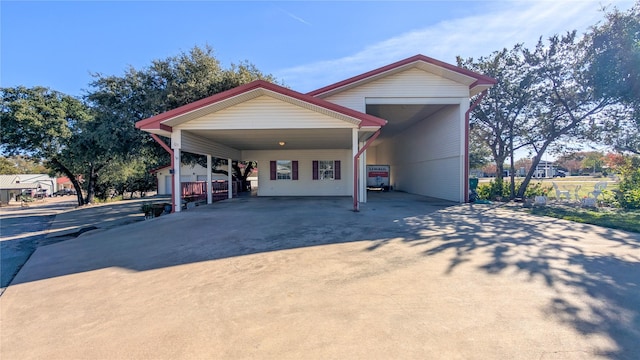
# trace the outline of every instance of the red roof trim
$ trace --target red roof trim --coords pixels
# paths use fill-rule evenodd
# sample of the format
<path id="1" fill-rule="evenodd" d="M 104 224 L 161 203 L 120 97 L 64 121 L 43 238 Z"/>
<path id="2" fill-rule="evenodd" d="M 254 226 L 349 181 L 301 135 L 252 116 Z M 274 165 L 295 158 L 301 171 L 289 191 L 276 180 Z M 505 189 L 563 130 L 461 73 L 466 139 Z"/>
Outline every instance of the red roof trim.
<path id="1" fill-rule="evenodd" d="M 307 95 L 316 96 L 363 80 L 415 62 L 422 61 L 477 79 L 469 88 L 480 85 L 493 85 L 497 83 L 497 80 L 487 76 L 437 60 L 420 54 L 382 67 L 350 78 L 321 88 L 307 93 Z"/>
<path id="2" fill-rule="evenodd" d="M 211 96 L 143 120 L 136 122 L 135 126 L 139 129 L 154 129 L 163 128 L 161 122 L 205 107 L 259 88 L 271 91 L 330 110 L 361 120 L 360 126 L 385 126 L 386 120 L 370 115 L 359 112 L 321 99 L 297 92 L 263 80 L 257 80 L 250 83 L 242 85 L 224 92 L 216 94 Z"/>

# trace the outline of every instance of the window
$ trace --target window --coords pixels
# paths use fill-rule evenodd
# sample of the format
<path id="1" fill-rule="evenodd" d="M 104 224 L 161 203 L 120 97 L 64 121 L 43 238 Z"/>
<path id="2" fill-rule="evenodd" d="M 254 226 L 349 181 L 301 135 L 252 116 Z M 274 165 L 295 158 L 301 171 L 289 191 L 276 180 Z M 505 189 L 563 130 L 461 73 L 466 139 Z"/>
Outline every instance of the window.
<path id="1" fill-rule="evenodd" d="M 287 180 L 291 179 L 291 169 L 292 171 L 291 161 L 287 160 L 279 160 L 276 162 L 277 164 L 276 180 Z"/>
<path id="2" fill-rule="evenodd" d="M 274 161 L 270 161 L 270 180 L 298 180 L 298 161 L 284 160 L 278 160 Z"/>
<path id="3" fill-rule="evenodd" d="M 340 180 L 341 178 L 340 160 L 318 160 L 313 162 L 313 180 Z"/>

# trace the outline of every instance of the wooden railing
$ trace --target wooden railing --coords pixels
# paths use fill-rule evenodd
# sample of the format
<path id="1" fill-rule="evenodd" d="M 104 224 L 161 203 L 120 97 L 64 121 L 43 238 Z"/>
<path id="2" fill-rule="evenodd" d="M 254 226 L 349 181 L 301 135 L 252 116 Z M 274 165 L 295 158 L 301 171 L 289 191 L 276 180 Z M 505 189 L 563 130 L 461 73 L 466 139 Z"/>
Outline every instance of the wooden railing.
<path id="1" fill-rule="evenodd" d="M 182 182 L 181 185 L 182 192 L 181 197 L 188 202 L 205 201 L 207 200 L 207 190 L 206 181 L 198 181 L 194 182 Z M 212 182 L 212 197 L 213 201 L 220 201 L 228 198 L 228 181 L 218 180 Z M 238 189 L 240 185 L 238 181 L 233 181 L 233 196 L 237 196 Z"/>

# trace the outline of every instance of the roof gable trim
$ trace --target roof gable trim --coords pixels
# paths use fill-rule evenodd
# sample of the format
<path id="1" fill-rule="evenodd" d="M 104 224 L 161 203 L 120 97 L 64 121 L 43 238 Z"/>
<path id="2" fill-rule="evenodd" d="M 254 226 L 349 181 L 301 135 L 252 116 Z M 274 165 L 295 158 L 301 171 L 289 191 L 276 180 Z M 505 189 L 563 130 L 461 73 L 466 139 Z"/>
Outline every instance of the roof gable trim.
<path id="1" fill-rule="evenodd" d="M 413 67 L 417 67 L 423 70 L 433 72 L 431 68 L 435 67 L 442 69 L 442 73 L 437 75 L 447 77 L 447 73 L 451 75 L 455 74 L 458 82 L 463 77 L 469 78 L 469 89 L 479 86 L 492 86 L 498 82 L 493 78 L 462 68 L 422 55 L 417 55 L 350 78 L 307 93 L 307 95 L 318 97 L 322 97 L 337 93 L 360 85 L 402 70 Z"/>
<path id="2" fill-rule="evenodd" d="M 352 119 L 361 126 L 384 126 L 387 121 L 382 119 L 347 108 L 324 100 L 307 95 L 261 80 L 257 80 L 250 83 L 211 96 L 183 106 L 157 115 L 150 118 L 139 121 L 135 124 L 136 128 L 144 130 L 152 130 L 159 129 L 163 126 L 171 127 L 182 121 L 170 121 L 180 117 L 187 116 L 188 114 L 197 112 L 201 109 L 208 113 L 210 108 L 220 104 L 220 108 L 225 108 L 236 103 L 232 100 L 235 98 L 242 102 L 261 95 L 266 94 L 282 100 L 282 96 L 290 98 L 295 102 L 301 102 L 311 104 L 312 106 L 327 110 L 331 112 L 344 120 L 345 116 Z"/>

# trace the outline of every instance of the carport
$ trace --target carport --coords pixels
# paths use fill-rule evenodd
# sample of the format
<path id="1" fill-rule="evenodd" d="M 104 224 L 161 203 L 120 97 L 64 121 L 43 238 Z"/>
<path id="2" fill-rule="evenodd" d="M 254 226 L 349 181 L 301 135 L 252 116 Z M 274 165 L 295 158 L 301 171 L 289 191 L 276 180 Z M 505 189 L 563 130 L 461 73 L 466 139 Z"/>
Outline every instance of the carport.
<path id="1" fill-rule="evenodd" d="M 172 154 L 174 211 L 180 211 L 180 184 L 175 179 L 180 179 L 180 167 L 173 164 L 180 164 L 182 151 L 205 155 L 207 159 L 209 178 L 211 174 L 212 157 L 227 159 L 230 173 L 232 160 L 257 161 L 266 170 L 259 173 L 259 183 L 258 196 L 352 196 L 357 186 L 357 168 L 353 165 L 367 145 L 367 140 L 376 136 L 382 126 L 386 124 L 385 120 L 316 98 L 287 89 L 278 85 L 258 80 L 136 123 L 136 127 L 150 133 Z M 331 181 L 324 181 L 318 175 L 319 162 L 332 162 Z M 171 147 L 166 146 L 157 134 L 171 139 Z M 208 182 L 208 194 L 211 194 L 211 178 Z M 284 165 L 289 174 L 280 169 Z"/>

